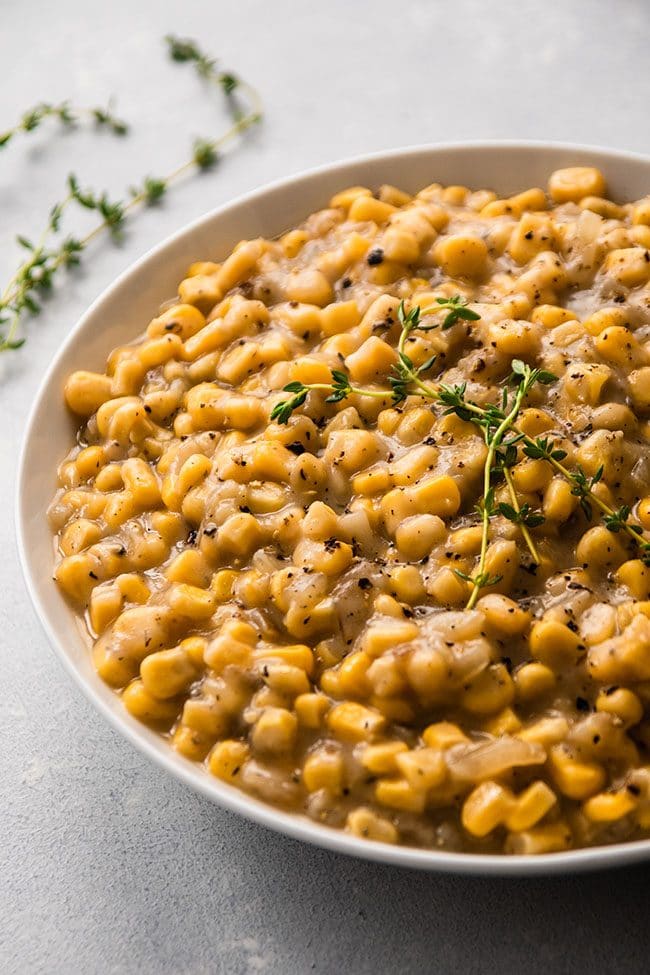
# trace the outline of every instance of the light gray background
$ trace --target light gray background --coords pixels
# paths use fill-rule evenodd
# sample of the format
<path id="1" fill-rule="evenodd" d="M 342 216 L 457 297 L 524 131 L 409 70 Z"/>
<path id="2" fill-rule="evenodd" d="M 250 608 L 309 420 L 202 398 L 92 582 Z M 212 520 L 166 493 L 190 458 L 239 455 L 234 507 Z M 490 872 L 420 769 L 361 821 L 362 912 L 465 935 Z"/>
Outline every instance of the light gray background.
<path id="1" fill-rule="evenodd" d="M 3 0 L 0 4 L 0 131 L 36 100 L 69 98 L 90 105 L 113 95 L 134 129 L 127 141 L 81 131 L 61 136 L 52 125 L 0 152 L 0 263 L 4 280 L 17 258 L 12 235 L 36 233 L 71 168 L 86 182 L 118 192 L 145 173 L 162 173 L 182 160 L 191 135 L 216 131 L 224 124 L 217 97 L 202 89 L 190 70 L 166 62 L 159 39 L 169 31 L 191 35 L 262 90 L 266 106 L 265 124 L 215 172 L 187 182 L 161 208 L 138 217 L 120 249 L 104 241 L 94 248 L 82 270 L 56 291 L 40 319 L 29 322 L 27 346 L 0 361 L 0 592 L 0 970 L 7 973 L 339 973 L 639 973 L 649 971 L 648 867 L 561 880 L 501 881 L 423 875 L 367 864 L 302 846 L 224 813 L 153 768 L 97 716 L 62 672 L 47 646 L 27 599 L 15 553 L 12 516 L 15 461 L 27 411 L 52 354 L 90 301 L 123 269 L 160 239 L 224 200 L 295 170 L 365 151 L 416 143 L 494 137 L 572 140 L 650 152 L 650 6 L 646 0 L 499 0 L 371 0 L 184 1 Z"/>

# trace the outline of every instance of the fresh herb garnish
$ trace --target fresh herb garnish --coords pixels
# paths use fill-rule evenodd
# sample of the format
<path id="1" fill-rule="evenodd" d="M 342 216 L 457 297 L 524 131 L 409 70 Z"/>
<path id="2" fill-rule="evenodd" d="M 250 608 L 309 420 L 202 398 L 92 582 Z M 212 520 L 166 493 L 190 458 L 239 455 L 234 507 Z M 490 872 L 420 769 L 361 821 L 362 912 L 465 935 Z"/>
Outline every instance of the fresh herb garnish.
<path id="1" fill-rule="evenodd" d="M 58 271 L 78 265 L 83 253 L 94 238 L 106 230 L 114 237 L 119 237 L 129 214 L 138 206 L 150 206 L 160 201 L 174 182 L 194 169 L 205 170 L 215 164 L 222 147 L 261 119 L 261 104 L 257 92 L 249 85 L 232 74 L 219 71 L 214 61 L 201 52 L 194 42 L 168 37 L 167 42 L 171 57 L 176 61 L 194 63 L 200 76 L 216 83 L 226 95 L 233 124 L 217 139 L 202 138 L 195 140 L 189 159 L 164 177 L 146 176 L 140 185 L 131 188 L 129 200 L 112 199 L 105 193 L 82 187 L 76 175 L 69 176 L 66 196 L 52 208 L 42 235 L 35 243 L 22 235 L 17 238 L 20 245 L 28 253 L 0 294 L 0 352 L 18 349 L 26 340 L 17 335 L 25 314 L 37 314 L 40 309 L 40 297 L 51 287 Z M 76 116 L 67 104 L 53 105 L 43 103 L 25 114 L 19 125 L 0 136 L 0 147 L 5 146 L 18 131 L 31 131 L 52 115 L 66 125 L 74 124 Z M 61 224 L 65 211 L 72 205 L 95 212 L 99 219 L 97 225 L 83 237 L 62 236 Z M 110 109 L 88 109 L 96 123 L 120 135 L 127 131 L 126 125 L 114 116 Z M 235 91 L 240 92 L 249 105 L 245 113 L 234 99 Z"/>

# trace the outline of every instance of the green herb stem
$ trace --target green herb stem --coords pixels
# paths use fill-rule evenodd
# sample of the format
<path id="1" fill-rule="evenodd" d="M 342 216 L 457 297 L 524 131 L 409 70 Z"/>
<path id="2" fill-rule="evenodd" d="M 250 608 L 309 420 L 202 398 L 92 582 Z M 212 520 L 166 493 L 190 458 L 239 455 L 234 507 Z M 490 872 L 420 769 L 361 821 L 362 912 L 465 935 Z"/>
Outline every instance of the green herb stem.
<path id="1" fill-rule="evenodd" d="M 473 588 L 467 603 L 467 609 L 472 609 L 476 602 L 482 588 L 500 581 L 498 577 L 493 579 L 488 578 L 486 571 L 486 563 L 489 538 L 489 529 L 490 519 L 493 513 L 491 499 L 493 491 L 491 484 L 493 467 L 496 453 L 506 433 L 511 427 L 520 409 L 527 392 L 526 383 L 521 383 L 517 390 L 511 410 L 504 418 L 493 435 L 487 434 L 488 450 L 484 466 L 483 491 L 483 497 L 481 506 L 482 524 L 482 536 L 478 572 L 472 579 Z"/>
<path id="2" fill-rule="evenodd" d="M 50 103 L 40 103 L 23 113 L 22 117 L 16 125 L 0 134 L 0 149 L 6 147 L 17 135 L 30 133 L 41 126 L 44 121 L 49 118 L 57 118 L 64 127 L 72 127 L 82 118 L 86 118 L 116 135 L 122 136 L 128 132 L 128 124 L 114 115 L 111 104 L 107 108 L 95 107 L 71 107 L 68 101 L 56 104 Z"/>
<path id="3" fill-rule="evenodd" d="M 503 470 L 504 476 L 509 492 L 513 507 L 518 515 L 522 514 L 510 468 L 504 466 Z M 528 527 L 525 523 L 521 522 L 519 524 L 523 536 L 533 559 L 536 564 L 540 564 L 540 557 L 536 546 L 533 540 Z"/>
<path id="4" fill-rule="evenodd" d="M 99 195 L 90 190 L 82 190 L 74 176 L 69 176 L 67 197 L 53 208 L 47 226 L 35 245 L 20 237 L 19 242 L 30 251 L 29 257 L 21 263 L 6 285 L 0 297 L 0 324 L 8 326 L 6 333 L 0 337 L 0 352 L 18 348 L 25 340 L 15 338 L 23 315 L 28 312 L 36 314 L 40 309 L 34 295 L 51 286 L 54 276 L 59 269 L 79 263 L 80 254 L 106 229 L 118 237 L 128 216 L 136 207 L 151 205 L 162 198 L 170 186 L 194 169 L 206 170 L 216 163 L 223 147 L 259 121 L 262 111 L 261 97 L 252 86 L 233 75 L 217 71 L 212 60 L 201 54 L 192 42 L 182 42 L 193 52 L 191 57 L 176 55 L 169 39 L 171 56 L 176 60 L 191 60 L 200 62 L 200 75 L 218 83 L 227 97 L 233 113 L 233 122 L 225 132 L 215 139 L 195 139 L 190 158 L 162 178 L 146 177 L 140 186 L 132 189 L 129 201 L 111 201 L 105 193 Z M 102 220 L 81 239 L 68 237 L 56 248 L 46 248 L 49 237 L 58 231 L 63 212 L 73 202 L 100 215 Z M 47 115 L 56 114 L 68 125 L 75 121 L 72 112 L 63 106 L 42 105 L 33 117 L 24 116 L 24 129 L 31 132 Z M 127 128 L 110 114 L 110 110 L 90 109 L 98 124 L 107 125 L 120 134 Z M 233 93 L 237 88 L 248 102 L 245 114 L 233 102 Z M 6 138 L 0 137 L 0 149 L 12 136 L 13 129 Z"/>

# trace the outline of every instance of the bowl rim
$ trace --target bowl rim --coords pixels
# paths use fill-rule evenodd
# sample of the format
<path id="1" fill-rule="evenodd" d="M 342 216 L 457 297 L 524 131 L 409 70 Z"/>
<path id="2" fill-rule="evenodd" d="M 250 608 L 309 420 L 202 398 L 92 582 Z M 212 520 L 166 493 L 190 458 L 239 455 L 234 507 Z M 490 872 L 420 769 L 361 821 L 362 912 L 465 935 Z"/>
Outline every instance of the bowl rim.
<path id="1" fill-rule="evenodd" d="M 386 864 L 436 872 L 512 877 L 563 874 L 636 863 L 650 858 L 650 839 L 537 855 L 474 854 L 386 844 L 354 837 L 346 832 L 312 822 L 305 816 L 277 808 L 237 789 L 208 774 L 202 766 L 174 753 L 171 748 L 159 751 L 147 737 L 147 729 L 129 725 L 119 712 L 112 710 L 93 685 L 74 664 L 36 586 L 36 569 L 27 546 L 27 514 L 24 486 L 28 477 L 27 460 L 41 402 L 47 395 L 52 380 L 86 325 L 106 300 L 138 276 L 147 263 L 186 237 L 243 204 L 253 204 L 268 194 L 353 166 L 406 159 L 411 155 L 455 151 L 480 154 L 486 150 L 526 150 L 600 155 L 605 160 L 647 164 L 650 183 L 650 156 L 641 153 L 587 144 L 535 140 L 485 139 L 414 145 L 347 157 L 282 177 L 219 205 L 168 235 L 126 268 L 97 296 L 73 327 L 55 355 L 38 386 L 23 433 L 17 469 L 15 505 L 15 524 L 19 559 L 30 600 L 51 647 L 61 664 L 97 711 L 145 757 L 202 796 L 251 821 L 285 835 L 323 849 Z"/>

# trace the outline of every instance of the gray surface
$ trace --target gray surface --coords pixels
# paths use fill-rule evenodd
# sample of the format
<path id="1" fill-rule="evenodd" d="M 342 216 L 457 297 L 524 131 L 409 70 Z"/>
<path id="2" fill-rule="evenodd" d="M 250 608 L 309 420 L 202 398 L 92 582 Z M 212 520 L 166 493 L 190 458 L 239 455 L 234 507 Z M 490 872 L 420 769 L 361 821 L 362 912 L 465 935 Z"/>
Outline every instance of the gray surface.
<path id="1" fill-rule="evenodd" d="M 169 30 L 193 35 L 263 90 L 268 111 L 263 129 L 215 173 L 184 184 L 161 209 L 139 218 L 121 249 L 97 245 L 84 270 L 56 292 L 41 319 L 30 324 L 28 346 L 2 362 L 0 590 L 0 970 L 7 972 L 273 973 L 640 972 L 648 970 L 647 887 L 650 867 L 563 880 L 489 881 L 420 875 L 350 860 L 298 845 L 222 812 L 156 771 L 100 720 L 69 682 L 50 653 L 26 597 L 15 554 L 12 520 L 14 465 L 26 413 L 50 357 L 87 304 L 127 265 L 158 240 L 217 203 L 288 172 L 351 154 L 416 142 L 493 137 L 581 140 L 649 152 L 648 0 L 571 0 L 567 2 L 352 2 L 348 0 L 209 3 L 154 0 L 92 4 L 78 0 L 2 2 L 0 129 L 34 100 L 67 97 L 91 105 L 113 92 L 134 130 L 127 143 L 82 132 L 61 136 L 50 127 L 0 155 L 0 263 L 6 272 L 14 264 L 13 232 L 35 233 L 71 167 L 86 181 L 118 191 L 144 172 L 160 172 L 182 159 L 188 136 L 222 124 L 218 111 L 188 71 L 165 63 L 158 39 Z"/>

